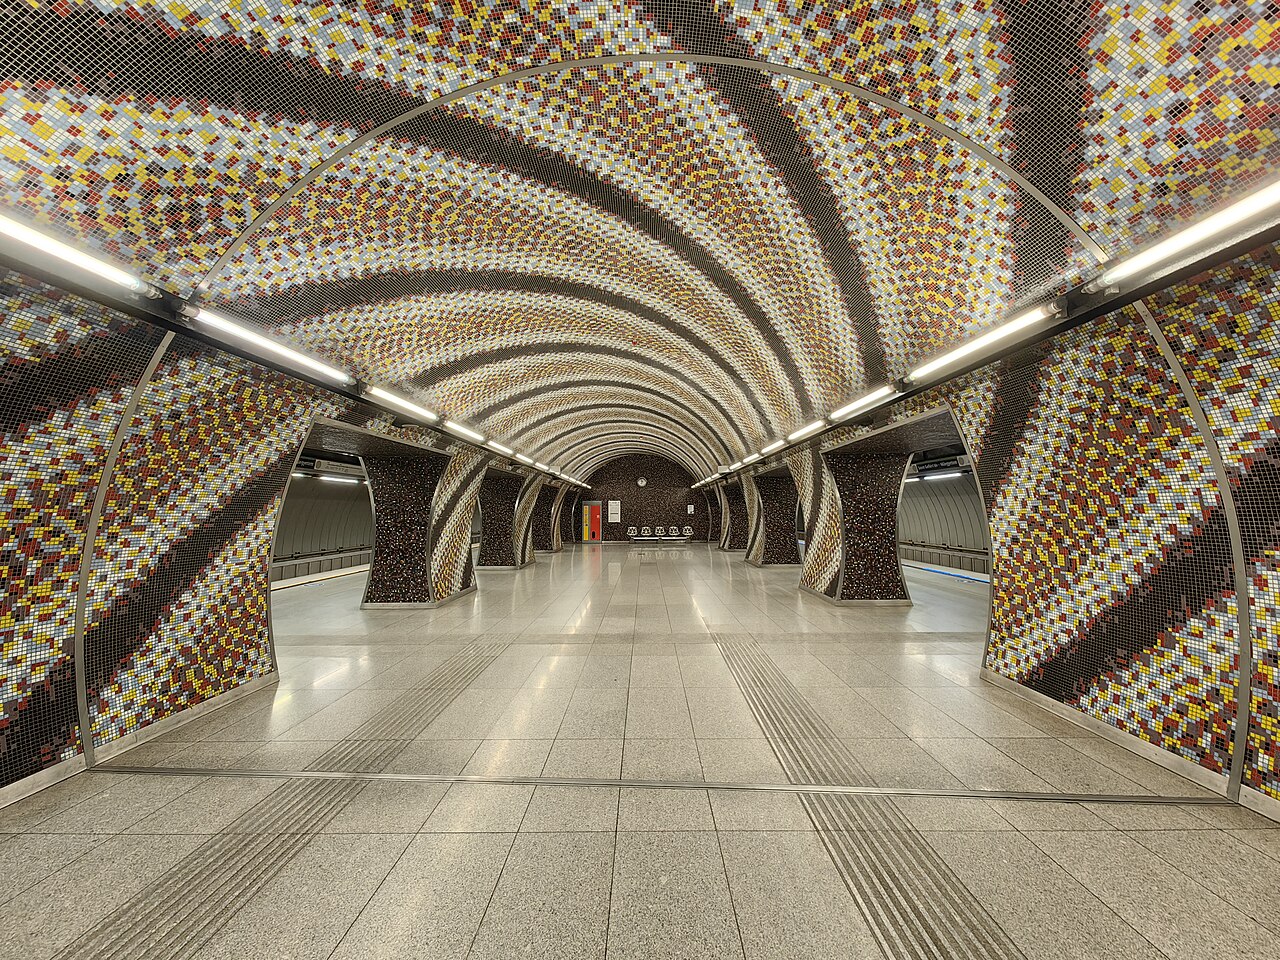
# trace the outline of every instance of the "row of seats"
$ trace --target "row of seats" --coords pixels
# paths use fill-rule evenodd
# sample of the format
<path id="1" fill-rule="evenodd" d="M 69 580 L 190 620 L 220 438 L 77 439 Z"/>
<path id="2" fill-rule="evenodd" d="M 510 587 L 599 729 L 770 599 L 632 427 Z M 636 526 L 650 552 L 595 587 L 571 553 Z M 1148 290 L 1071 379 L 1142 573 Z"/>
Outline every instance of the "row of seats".
<path id="1" fill-rule="evenodd" d="M 683 530 L 675 524 L 669 527 L 661 526 L 654 527 L 646 526 L 638 528 L 634 526 L 628 527 L 627 534 L 630 539 L 686 539 L 692 536 L 694 531 L 691 525 L 684 525 Z"/>

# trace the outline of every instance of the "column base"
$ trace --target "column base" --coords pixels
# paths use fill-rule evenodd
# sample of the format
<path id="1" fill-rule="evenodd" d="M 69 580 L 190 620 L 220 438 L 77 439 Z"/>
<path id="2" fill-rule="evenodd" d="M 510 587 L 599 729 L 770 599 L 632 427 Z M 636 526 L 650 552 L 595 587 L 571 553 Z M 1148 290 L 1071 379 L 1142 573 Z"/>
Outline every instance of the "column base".
<path id="1" fill-rule="evenodd" d="M 864 605 L 887 606 L 912 606 L 914 602 L 909 599 L 846 599 L 834 598 L 801 584 L 799 588 L 802 592 L 818 598 L 837 606 L 855 606 Z"/>
<path id="2" fill-rule="evenodd" d="M 459 598 L 476 591 L 478 585 L 474 584 L 442 600 L 433 601 L 385 602 L 377 602 L 365 601 L 360 604 L 360 609 L 434 609 L 445 605 Z"/>
<path id="3" fill-rule="evenodd" d="M 744 558 L 744 562 L 757 568 L 774 567 L 795 567 L 802 566 L 802 561 L 793 561 L 774 563 L 767 563 L 760 561 Z"/>

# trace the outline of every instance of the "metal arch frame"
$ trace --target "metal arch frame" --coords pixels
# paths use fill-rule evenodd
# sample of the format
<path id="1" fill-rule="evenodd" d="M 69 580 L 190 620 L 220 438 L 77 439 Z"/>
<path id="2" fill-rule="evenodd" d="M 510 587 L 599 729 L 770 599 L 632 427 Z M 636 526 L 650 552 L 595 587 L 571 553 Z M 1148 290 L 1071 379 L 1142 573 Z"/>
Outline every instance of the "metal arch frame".
<path id="1" fill-rule="evenodd" d="M 600 304 L 568 295 L 530 290 L 494 291 L 485 289 L 482 293 L 518 293 L 527 298 L 553 302 L 548 306 L 556 307 L 555 301 L 569 301 L 593 312 L 625 316 L 628 323 L 675 339 L 682 351 L 698 358 L 725 388 L 726 407 L 740 401 L 745 409 L 762 418 L 769 416 L 767 399 L 759 395 L 757 388 L 736 368 L 731 355 L 708 353 L 692 340 L 703 338 L 694 334 L 695 327 L 672 318 L 670 327 L 624 307 Z M 487 355 L 516 350 L 546 355 L 548 345 L 559 348 L 556 352 L 580 351 L 595 353 L 613 353 L 662 365 L 664 359 L 656 349 L 651 358 L 638 347 L 620 342 L 611 344 L 591 339 L 590 334 L 563 330 L 542 330 L 528 326 L 530 340 L 526 343 L 501 343 L 501 335 L 492 333 L 480 339 L 467 341 L 467 352 L 443 366 L 424 371 L 441 382 L 467 374 L 467 369 L 449 374 L 447 366 L 480 359 L 480 366 L 489 366 L 483 360 Z M 401 303 L 408 299 L 423 301 L 438 297 L 453 296 L 455 292 L 437 293 L 429 290 L 411 297 L 389 299 L 383 303 Z M 688 371 L 690 376 L 702 381 L 701 371 Z M 540 274 L 529 274 L 533 279 L 541 278 Z"/>
<path id="2" fill-rule="evenodd" d="M 688 455 L 677 447 L 643 434 L 614 434 L 612 438 L 600 443 L 597 438 L 583 438 L 566 451 L 566 462 L 573 462 L 575 473 L 586 474 L 599 468 L 602 463 L 629 453 L 644 453 L 662 456 L 679 464 L 692 475 L 696 475 L 697 469 L 696 463 L 688 459 Z M 572 460 L 568 453 L 589 445 L 593 447 L 582 459 Z M 597 455 L 616 454 L 603 461 Z"/>
<path id="3" fill-rule="evenodd" d="M 604 444 L 598 444 L 579 461 L 582 473 L 593 472 L 599 469 L 603 464 L 630 454 L 636 454 L 658 456 L 676 463 L 692 475 L 695 471 L 690 469 L 690 464 L 677 449 L 661 443 L 653 442 L 646 442 L 649 438 L 632 439 L 620 438 L 615 441 Z M 585 441 L 578 446 L 584 446 L 593 441 Z"/>
<path id="4" fill-rule="evenodd" d="M 559 411 L 542 415 L 521 429 L 524 436 L 539 436 L 538 431 L 551 426 L 558 420 L 566 420 L 594 412 L 611 414 L 622 411 L 629 411 L 651 417 L 656 417 L 689 432 L 688 426 L 665 410 L 617 401 L 609 401 L 602 403 L 584 403 Z M 703 445 L 713 450 L 710 441 L 717 443 L 722 456 L 729 456 L 729 450 L 720 438 L 709 434 L 710 440 L 695 434 Z"/>
<path id="5" fill-rule="evenodd" d="M 1227 774 L 1226 796 L 1239 803 L 1243 786 L 1244 764 L 1252 718 L 1253 669 L 1252 615 L 1249 590 L 1248 559 L 1245 554 L 1241 526 L 1227 468 L 1211 424 L 1182 363 L 1146 302 L 1139 299 L 1134 308 L 1167 364 L 1188 408 L 1191 417 L 1203 439 L 1205 452 L 1210 463 L 1227 524 L 1233 559 L 1233 579 L 1237 605 L 1238 661 L 1236 674 L 1236 703 L 1231 760 Z"/>
<path id="6" fill-rule="evenodd" d="M 648 355 L 640 350 L 614 345 L 596 345 L 583 338 L 545 338 L 535 345 L 503 345 L 487 347 L 480 345 L 470 348 L 462 360 L 474 365 L 452 371 L 448 368 L 456 363 L 428 369 L 408 379 L 415 382 L 430 377 L 430 384 L 417 387 L 428 390 L 437 389 L 454 381 L 472 379 L 476 371 L 496 369 L 509 358 L 504 354 L 513 354 L 522 358 L 532 356 L 539 358 L 586 356 L 596 361 L 602 358 L 630 363 L 642 368 L 656 371 L 662 376 L 685 385 L 691 397 L 702 401 L 731 426 L 737 422 L 724 398 L 698 388 L 704 386 L 696 371 L 689 371 L 663 362 L 662 358 Z M 742 398 L 746 411 L 755 408 L 744 394 Z"/>
<path id="7" fill-rule="evenodd" d="M 715 461 L 717 455 L 707 442 L 688 428 L 682 425 L 671 428 L 666 428 L 654 423 L 643 420 L 638 415 L 633 419 L 601 417 L 588 423 L 578 423 L 566 427 L 550 437 L 535 441 L 538 445 L 553 450 L 560 449 L 557 445 L 584 431 L 601 428 L 612 425 L 634 429 L 652 427 L 655 431 L 665 431 L 662 436 L 670 440 L 678 440 L 691 457 L 699 456 L 704 457 L 708 463 Z M 559 453 L 553 453 L 549 456 L 554 460 L 561 458 Z"/>
<path id="8" fill-rule="evenodd" d="M 1105 252 L 1072 217 L 1035 186 L 1027 177 L 980 144 L 927 114 L 875 91 L 822 74 L 760 59 L 716 56 L 667 51 L 661 53 L 617 55 L 559 61 L 504 73 L 466 85 L 426 101 L 373 128 L 335 151 L 297 180 L 257 215 L 254 219 L 228 246 L 196 285 L 197 296 L 206 293 L 214 279 L 235 257 L 251 237 L 319 177 L 358 150 L 420 116 L 474 94 L 525 79 L 586 68 L 624 64 L 679 63 L 743 67 L 807 82 L 839 91 L 881 106 L 923 125 L 959 145 L 1015 183 L 1045 208 L 1070 234 L 1096 257 L 1105 260 Z"/>
<path id="9" fill-rule="evenodd" d="M 73 610 L 72 663 L 82 755 L 86 769 L 95 765 L 95 748 L 91 713 L 88 702 L 86 662 L 87 603 L 94 548 L 107 496 L 112 485 L 120 454 L 130 426 L 142 398 L 175 337 L 174 332 L 165 332 L 155 347 L 151 357 L 141 373 L 122 412 L 100 474 L 93 503 L 85 527 L 85 536 L 77 573 L 77 586 Z M 267 590 L 268 642 L 275 671 L 274 643 L 271 637 L 270 594 Z"/>
<path id="10" fill-rule="evenodd" d="M 564 383 L 563 370 L 558 373 L 549 372 L 542 376 L 527 376 L 519 383 L 523 389 L 513 395 L 520 399 L 496 397 L 483 408 L 471 412 L 470 416 L 482 420 L 487 429 L 492 412 L 501 409 L 509 412 L 516 410 L 520 404 L 543 398 L 555 390 L 569 389 L 572 385 Z M 695 409 L 703 401 L 708 399 L 705 394 L 698 394 L 689 385 L 668 377 L 673 383 L 678 384 L 683 388 L 679 393 L 672 391 L 672 402 L 684 403 L 691 415 L 725 428 L 725 433 L 734 436 L 745 446 L 749 446 L 749 442 L 741 424 L 730 418 L 727 412 L 714 403 L 707 403 L 705 412 Z M 658 363 L 639 365 L 642 369 L 653 370 L 665 377 L 666 371 Z M 660 392 L 660 388 L 637 379 L 630 381 L 631 386 L 640 387 L 648 386 Z M 611 359 L 619 363 L 634 362 L 631 358 L 614 355 Z M 612 381 L 623 387 L 629 383 L 626 379 L 619 380 L 616 373 Z M 627 367 L 617 367 L 625 372 Z"/>

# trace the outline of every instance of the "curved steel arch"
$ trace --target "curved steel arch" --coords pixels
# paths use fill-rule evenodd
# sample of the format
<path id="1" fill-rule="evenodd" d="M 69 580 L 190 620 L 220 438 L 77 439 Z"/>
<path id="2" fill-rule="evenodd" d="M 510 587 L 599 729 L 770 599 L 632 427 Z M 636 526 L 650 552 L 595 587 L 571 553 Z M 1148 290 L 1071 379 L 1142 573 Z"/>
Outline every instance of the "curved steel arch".
<path id="1" fill-rule="evenodd" d="M 300 327 L 309 321 L 362 307 L 470 293 L 505 293 L 562 298 L 586 305 L 604 306 L 652 326 L 688 344 L 701 357 L 721 371 L 730 389 L 743 393 L 746 402 L 764 422 L 769 416 L 755 383 L 743 376 L 728 359 L 700 334 L 669 314 L 631 297 L 580 280 L 534 272 L 526 273 L 510 270 L 426 268 L 406 272 L 370 274 L 353 279 L 321 282 L 305 281 L 256 298 L 256 311 L 270 313 L 284 309 L 290 301 L 289 290 L 305 290 L 309 313 L 284 318 L 286 322 Z M 390 292 L 380 285 L 393 278 L 400 289 Z M 345 295 L 341 303 L 328 304 L 335 291 Z"/>
<path id="2" fill-rule="evenodd" d="M 602 417 L 595 419 L 566 426 L 553 436 L 541 441 L 542 446 L 551 449 L 557 449 L 556 445 L 577 434 L 586 431 L 598 430 L 605 427 L 621 427 L 634 429 L 654 427 L 656 436 L 679 440 L 692 455 L 705 456 L 708 462 L 714 462 L 717 456 L 710 446 L 698 435 L 682 425 L 678 426 L 679 432 L 674 434 L 670 431 L 664 431 L 645 420 Z"/>
<path id="3" fill-rule="evenodd" d="M 587 460 L 575 460 L 578 451 L 590 445 L 594 450 L 602 452 L 619 449 L 623 452 L 639 452 L 662 451 L 668 458 L 680 463 L 688 469 L 693 476 L 699 469 L 695 460 L 688 458 L 687 453 L 679 448 L 664 441 L 642 434 L 622 434 L 616 433 L 602 441 L 596 438 L 583 438 L 564 450 L 562 456 L 566 471 L 575 476 L 582 472 L 583 463 L 591 463 L 591 453 L 587 454 Z"/>
<path id="4" fill-rule="evenodd" d="M 576 424 L 558 434 L 556 439 L 562 443 L 571 438 L 576 442 L 577 436 L 588 433 L 601 437 L 600 428 L 606 424 L 622 428 L 622 432 L 604 433 L 602 438 L 607 441 L 611 436 L 632 435 L 639 435 L 639 431 L 650 425 L 632 420 L 604 420 L 590 422 L 586 424 Z M 708 463 L 716 461 L 716 454 L 710 452 L 706 445 L 699 443 L 696 434 L 684 435 L 667 435 L 651 433 L 647 435 L 682 449 L 695 462 L 707 459 Z M 557 453 L 550 454 L 553 460 L 563 460 L 563 451 L 569 447 L 559 447 Z"/>
<path id="5" fill-rule="evenodd" d="M 475 411 L 471 411 L 470 416 L 487 423 L 489 418 L 501 409 L 514 407 L 519 404 L 542 397 L 553 391 L 601 387 L 608 388 L 626 388 L 658 397 L 670 402 L 680 402 L 656 388 L 643 384 L 594 377 L 573 381 L 556 381 L 553 386 L 543 385 L 530 387 L 501 399 Z M 747 438 L 740 425 L 726 418 L 723 423 L 745 448 L 752 448 L 753 444 Z"/>
<path id="6" fill-rule="evenodd" d="M 436 389 L 455 377 L 462 377 L 476 369 L 500 364 L 516 359 L 525 359 L 532 354 L 539 357 L 581 355 L 592 357 L 601 356 L 629 361 L 684 384 L 694 397 L 702 397 L 727 423 L 734 423 L 734 418 L 715 396 L 700 388 L 699 382 L 687 373 L 669 366 L 640 352 L 609 346 L 593 346 L 587 343 L 562 342 L 553 339 L 545 341 L 532 350 L 526 346 L 507 346 L 486 350 L 478 350 L 410 378 L 406 383 L 418 389 L 429 390 Z"/>
<path id="7" fill-rule="evenodd" d="M 367 144 L 422 115 L 471 95 L 524 79 L 585 68 L 622 64 L 647 63 L 683 63 L 742 67 L 796 79 L 843 92 L 886 108 L 923 125 L 957 144 L 999 171 L 1037 201 L 1076 239 L 1100 259 L 1106 259 L 1105 252 L 1071 215 L 1040 190 L 1023 174 L 975 141 L 925 113 L 873 90 L 818 73 L 758 59 L 692 54 L 669 51 L 663 53 L 616 55 L 560 61 L 508 72 L 464 86 L 426 101 L 375 127 L 344 145 L 314 166 L 257 215 L 227 247 L 196 286 L 201 295 L 250 238 L 321 175 Z"/>
<path id="8" fill-rule="evenodd" d="M 603 413 L 625 410 L 659 418 L 687 430 L 686 424 L 662 410 L 645 406 L 612 401 L 605 401 L 598 403 L 585 403 L 563 410 L 544 414 L 521 429 L 522 435 L 529 435 L 546 426 L 550 426 L 557 420 L 565 420 L 583 413 L 597 411 Z M 731 455 L 728 448 L 719 437 L 714 437 L 723 456 L 729 456 L 730 460 L 737 459 Z"/>

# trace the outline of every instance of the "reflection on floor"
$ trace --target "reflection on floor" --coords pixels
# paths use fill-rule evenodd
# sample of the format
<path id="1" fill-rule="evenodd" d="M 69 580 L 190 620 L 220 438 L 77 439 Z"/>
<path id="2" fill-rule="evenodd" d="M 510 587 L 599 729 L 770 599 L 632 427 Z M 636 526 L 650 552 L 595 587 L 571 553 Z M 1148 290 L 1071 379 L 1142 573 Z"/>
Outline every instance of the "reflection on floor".
<path id="1" fill-rule="evenodd" d="M 756 569 L 707 546 L 645 547 L 572 547 L 521 571 L 482 571 L 480 592 L 436 611 L 358 611 L 363 576 L 294 588 L 273 595 L 281 681 L 111 761 L 116 766 L 190 767 L 200 775 L 89 772 L 0 812 L 0 957 L 604 957 L 937 957 L 1134 958 L 1280 955 L 1280 826 L 1234 806 L 826 794 L 798 791 L 395 780 L 388 775 L 618 779 L 779 785 L 826 783 L 887 788 L 1205 797 L 1193 784 L 977 678 L 987 587 L 912 570 L 913 608 L 841 609 L 795 591 L 796 568 Z M 328 772 L 327 778 L 282 776 L 301 770 Z"/>

